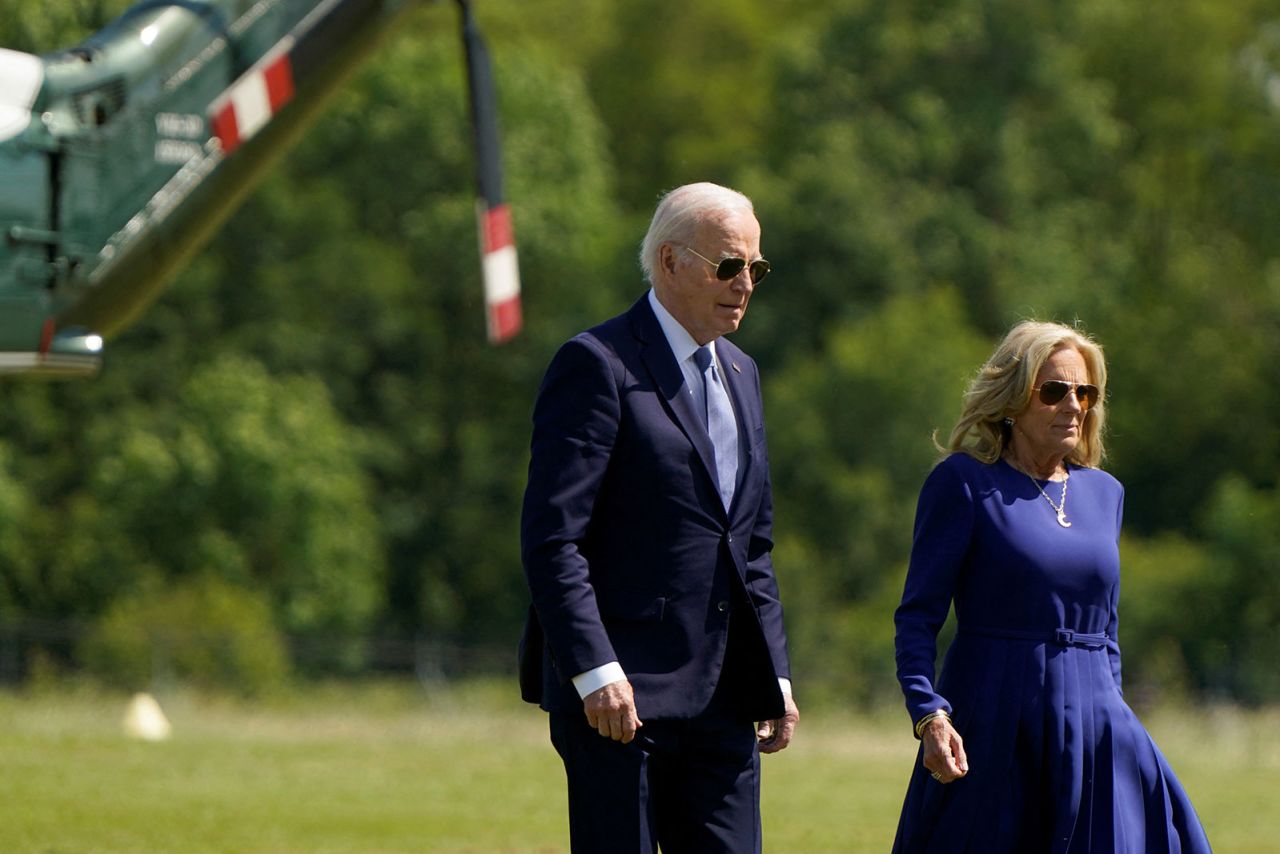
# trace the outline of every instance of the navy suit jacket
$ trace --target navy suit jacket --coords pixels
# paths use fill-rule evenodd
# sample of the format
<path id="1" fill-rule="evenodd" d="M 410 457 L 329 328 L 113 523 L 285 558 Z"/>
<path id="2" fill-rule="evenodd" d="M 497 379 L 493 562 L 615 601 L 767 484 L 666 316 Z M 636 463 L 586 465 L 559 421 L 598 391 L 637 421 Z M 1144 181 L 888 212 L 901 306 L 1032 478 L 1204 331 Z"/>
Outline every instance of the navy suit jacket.
<path id="1" fill-rule="evenodd" d="M 772 506 L 759 378 L 756 363 L 723 337 L 715 345 L 738 421 L 740 455 L 737 489 L 727 512 L 717 490 L 712 444 L 647 295 L 625 313 L 571 339 L 558 352 L 547 371 L 535 405 L 530 467 L 521 526 L 523 563 L 533 602 L 519 652 L 522 697 L 554 712 L 583 709 L 570 679 L 616 659 L 633 685 L 639 719 L 689 718 L 705 710 L 723 674 L 731 622 L 734 636 L 733 709 L 754 720 L 781 718 L 784 708 L 778 677 L 790 677 L 781 605 L 770 555 Z"/>

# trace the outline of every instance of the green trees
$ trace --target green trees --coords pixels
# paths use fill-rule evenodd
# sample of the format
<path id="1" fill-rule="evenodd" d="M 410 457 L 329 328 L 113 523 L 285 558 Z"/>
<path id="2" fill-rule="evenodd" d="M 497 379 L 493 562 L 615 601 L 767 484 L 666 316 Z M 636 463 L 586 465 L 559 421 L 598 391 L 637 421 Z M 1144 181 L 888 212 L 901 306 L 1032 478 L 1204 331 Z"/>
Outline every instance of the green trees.
<path id="1" fill-rule="evenodd" d="M 1026 315 L 1079 323 L 1103 342 L 1111 364 L 1109 466 L 1127 486 L 1122 636 L 1128 688 L 1272 700 L 1280 595 L 1275 586 L 1280 342 L 1278 28 L 1275 4 L 1175 0 L 1156 15 L 1135 0 L 1065 4 L 1000 0 L 791 3 L 555 2 L 477 7 L 496 59 L 507 173 L 525 288 L 526 333 L 501 349 L 484 344 L 468 129 L 455 11 L 442 3 L 423 8 L 404 37 L 391 41 L 255 197 L 137 325 L 109 344 L 104 375 L 80 385 L 0 385 L 0 619 L 77 619 L 97 639 L 85 654 L 115 674 L 125 629 L 167 609 L 251 614 L 223 622 L 248 635 L 260 604 L 274 630 L 295 637 L 368 634 L 511 647 L 526 603 L 516 540 L 532 399 L 552 350 L 571 333 L 625 308 L 643 289 L 634 254 L 657 193 L 692 179 L 726 181 L 755 198 L 773 268 L 738 339 L 762 363 L 776 490 L 779 570 L 801 684 L 866 701 L 893 696 L 891 613 L 902 584 L 916 491 L 957 411 L 963 385 L 1007 326 Z M 30 50 L 53 48 L 88 32 L 125 4 L 42 3 L 8 0 L 0 17 L 0 44 Z"/>
<path id="2" fill-rule="evenodd" d="M 775 360 L 772 380 L 786 401 L 817 367 L 835 404 L 823 423 L 857 425 L 881 455 L 861 455 L 836 438 L 822 437 L 800 453 L 821 473 L 790 486 L 778 513 L 799 509 L 804 563 L 831 562 L 817 599 L 849 602 L 848 620 L 869 619 L 866 607 L 891 608 L 893 598 L 862 582 L 864 572 L 900 583 L 910 505 L 922 473 L 903 471 L 904 452 L 895 435 L 899 422 L 921 430 L 950 425 L 945 410 L 929 422 L 898 393 L 958 402 L 963 376 L 940 372 L 932 384 L 913 367 L 914 347 L 939 352 L 941 366 L 973 370 L 981 360 L 961 342 L 993 338 L 1024 315 L 1081 323 L 1101 340 L 1112 358 L 1110 466 L 1128 486 L 1127 519 L 1137 578 L 1122 602 L 1130 684 L 1154 680 L 1237 697 L 1276 696 L 1255 687 L 1268 670 L 1255 640 L 1280 626 L 1226 557 L 1214 492 L 1235 482 L 1274 489 L 1279 435 L 1273 373 L 1279 316 L 1274 295 L 1274 194 L 1266 194 L 1278 123 L 1258 84 L 1269 72 L 1264 8 L 1176 4 L 1155 28 L 1136 4 L 1069 5 L 958 1 L 922 4 L 837 3 L 781 56 L 774 78 L 780 117 L 764 164 L 745 174 L 760 183 L 767 252 L 780 273 L 768 284 L 796 283 L 804 298 L 760 299 L 744 335 Z M 920 305 L 898 329 L 905 345 L 878 344 L 884 373 L 902 386 L 840 391 L 848 318 L 893 330 L 880 308 L 942 284 L 961 295 L 962 310 L 945 314 Z M 851 691 L 877 664 L 865 660 L 866 639 L 848 631 L 843 653 Z M 871 494 L 858 511 L 832 495 L 845 482 Z M 878 539 L 867 529 L 880 514 L 897 520 L 901 535 Z M 1227 630 L 1245 599 L 1250 599 L 1248 630 Z M 1201 620 L 1187 614 L 1206 600 L 1221 606 Z M 811 413 L 824 411 L 815 393 L 806 400 Z M 843 644 L 833 631 L 826 653 Z M 1143 607 L 1144 596 L 1166 607 Z"/>

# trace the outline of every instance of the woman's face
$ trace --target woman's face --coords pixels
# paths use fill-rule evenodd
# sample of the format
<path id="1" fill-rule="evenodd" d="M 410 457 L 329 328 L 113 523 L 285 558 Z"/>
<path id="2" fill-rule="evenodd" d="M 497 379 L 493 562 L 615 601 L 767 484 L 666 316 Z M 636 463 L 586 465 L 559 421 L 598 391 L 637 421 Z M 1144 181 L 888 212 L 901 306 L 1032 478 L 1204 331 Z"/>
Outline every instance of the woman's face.
<path id="1" fill-rule="evenodd" d="M 1063 458 L 1076 448 L 1082 435 L 1085 413 L 1075 392 L 1067 393 L 1057 404 L 1047 405 L 1041 402 L 1038 391 L 1033 391 L 1029 402 L 1023 411 L 1014 416 L 1013 441 L 1015 445 L 1022 445 L 1022 452 L 1030 454 L 1034 459 Z M 1054 350 L 1038 372 L 1034 386 L 1038 390 L 1045 382 L 1057 380 L 1066 382 L 1074 386 L 1091 382 L 1085 360 L 1079 351 L 1065 345 Z"/>

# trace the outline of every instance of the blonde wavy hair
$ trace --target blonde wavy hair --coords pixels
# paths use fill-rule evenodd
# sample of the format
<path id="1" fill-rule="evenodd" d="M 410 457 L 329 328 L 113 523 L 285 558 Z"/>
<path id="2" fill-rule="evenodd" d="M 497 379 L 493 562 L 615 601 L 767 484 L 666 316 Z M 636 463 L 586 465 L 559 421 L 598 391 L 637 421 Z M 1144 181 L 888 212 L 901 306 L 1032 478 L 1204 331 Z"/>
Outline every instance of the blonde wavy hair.
<path id="1" fill-rule="evenodd" d="M 1089 381 L 1099 388 L 1098 402 L 1085 413 L 1080 441 L 1065 460 L 1082 466 L 1097 467 L 1105 455 L 1103 436 L 1106 418 L 1106 366 L 1101 347 L 1087 335 L 1073 328 L 1054 323 L 1025 321 L 1014 326 L 971 382 L 963 398 L 962 412 L 943 450 L 966 453 L 986 463 L 994 463 L 1003 453 L 1011 434 L 1007 420 L 1022 412 L 1030 401 L 1036 377 L 1049 356 L 1060 347 L 1071 347 L 1081 354 L 1087 366 Z"/>

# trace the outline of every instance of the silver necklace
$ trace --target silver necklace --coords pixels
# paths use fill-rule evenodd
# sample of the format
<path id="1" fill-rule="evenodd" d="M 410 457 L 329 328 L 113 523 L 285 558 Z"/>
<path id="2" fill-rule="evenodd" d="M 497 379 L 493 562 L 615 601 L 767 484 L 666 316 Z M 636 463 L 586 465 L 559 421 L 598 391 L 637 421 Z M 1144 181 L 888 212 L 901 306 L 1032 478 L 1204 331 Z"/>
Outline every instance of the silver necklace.
<path id="1" fill-rule="evenodd" d="M 1062 482 L 1062 493 L 1059 505 L 1056 505 L 1037 480 L 1028 473 L 1028 476 L 1044 498 L 1049 504 L 1056 514 L 1058 524 L 1065 528 L 1071 527 L 1071 522 L 1066 519 L 1065 512 L 1065 503 L 1067 495 L 1067 487 L 1070 475 L 1068 470 Z"/>

